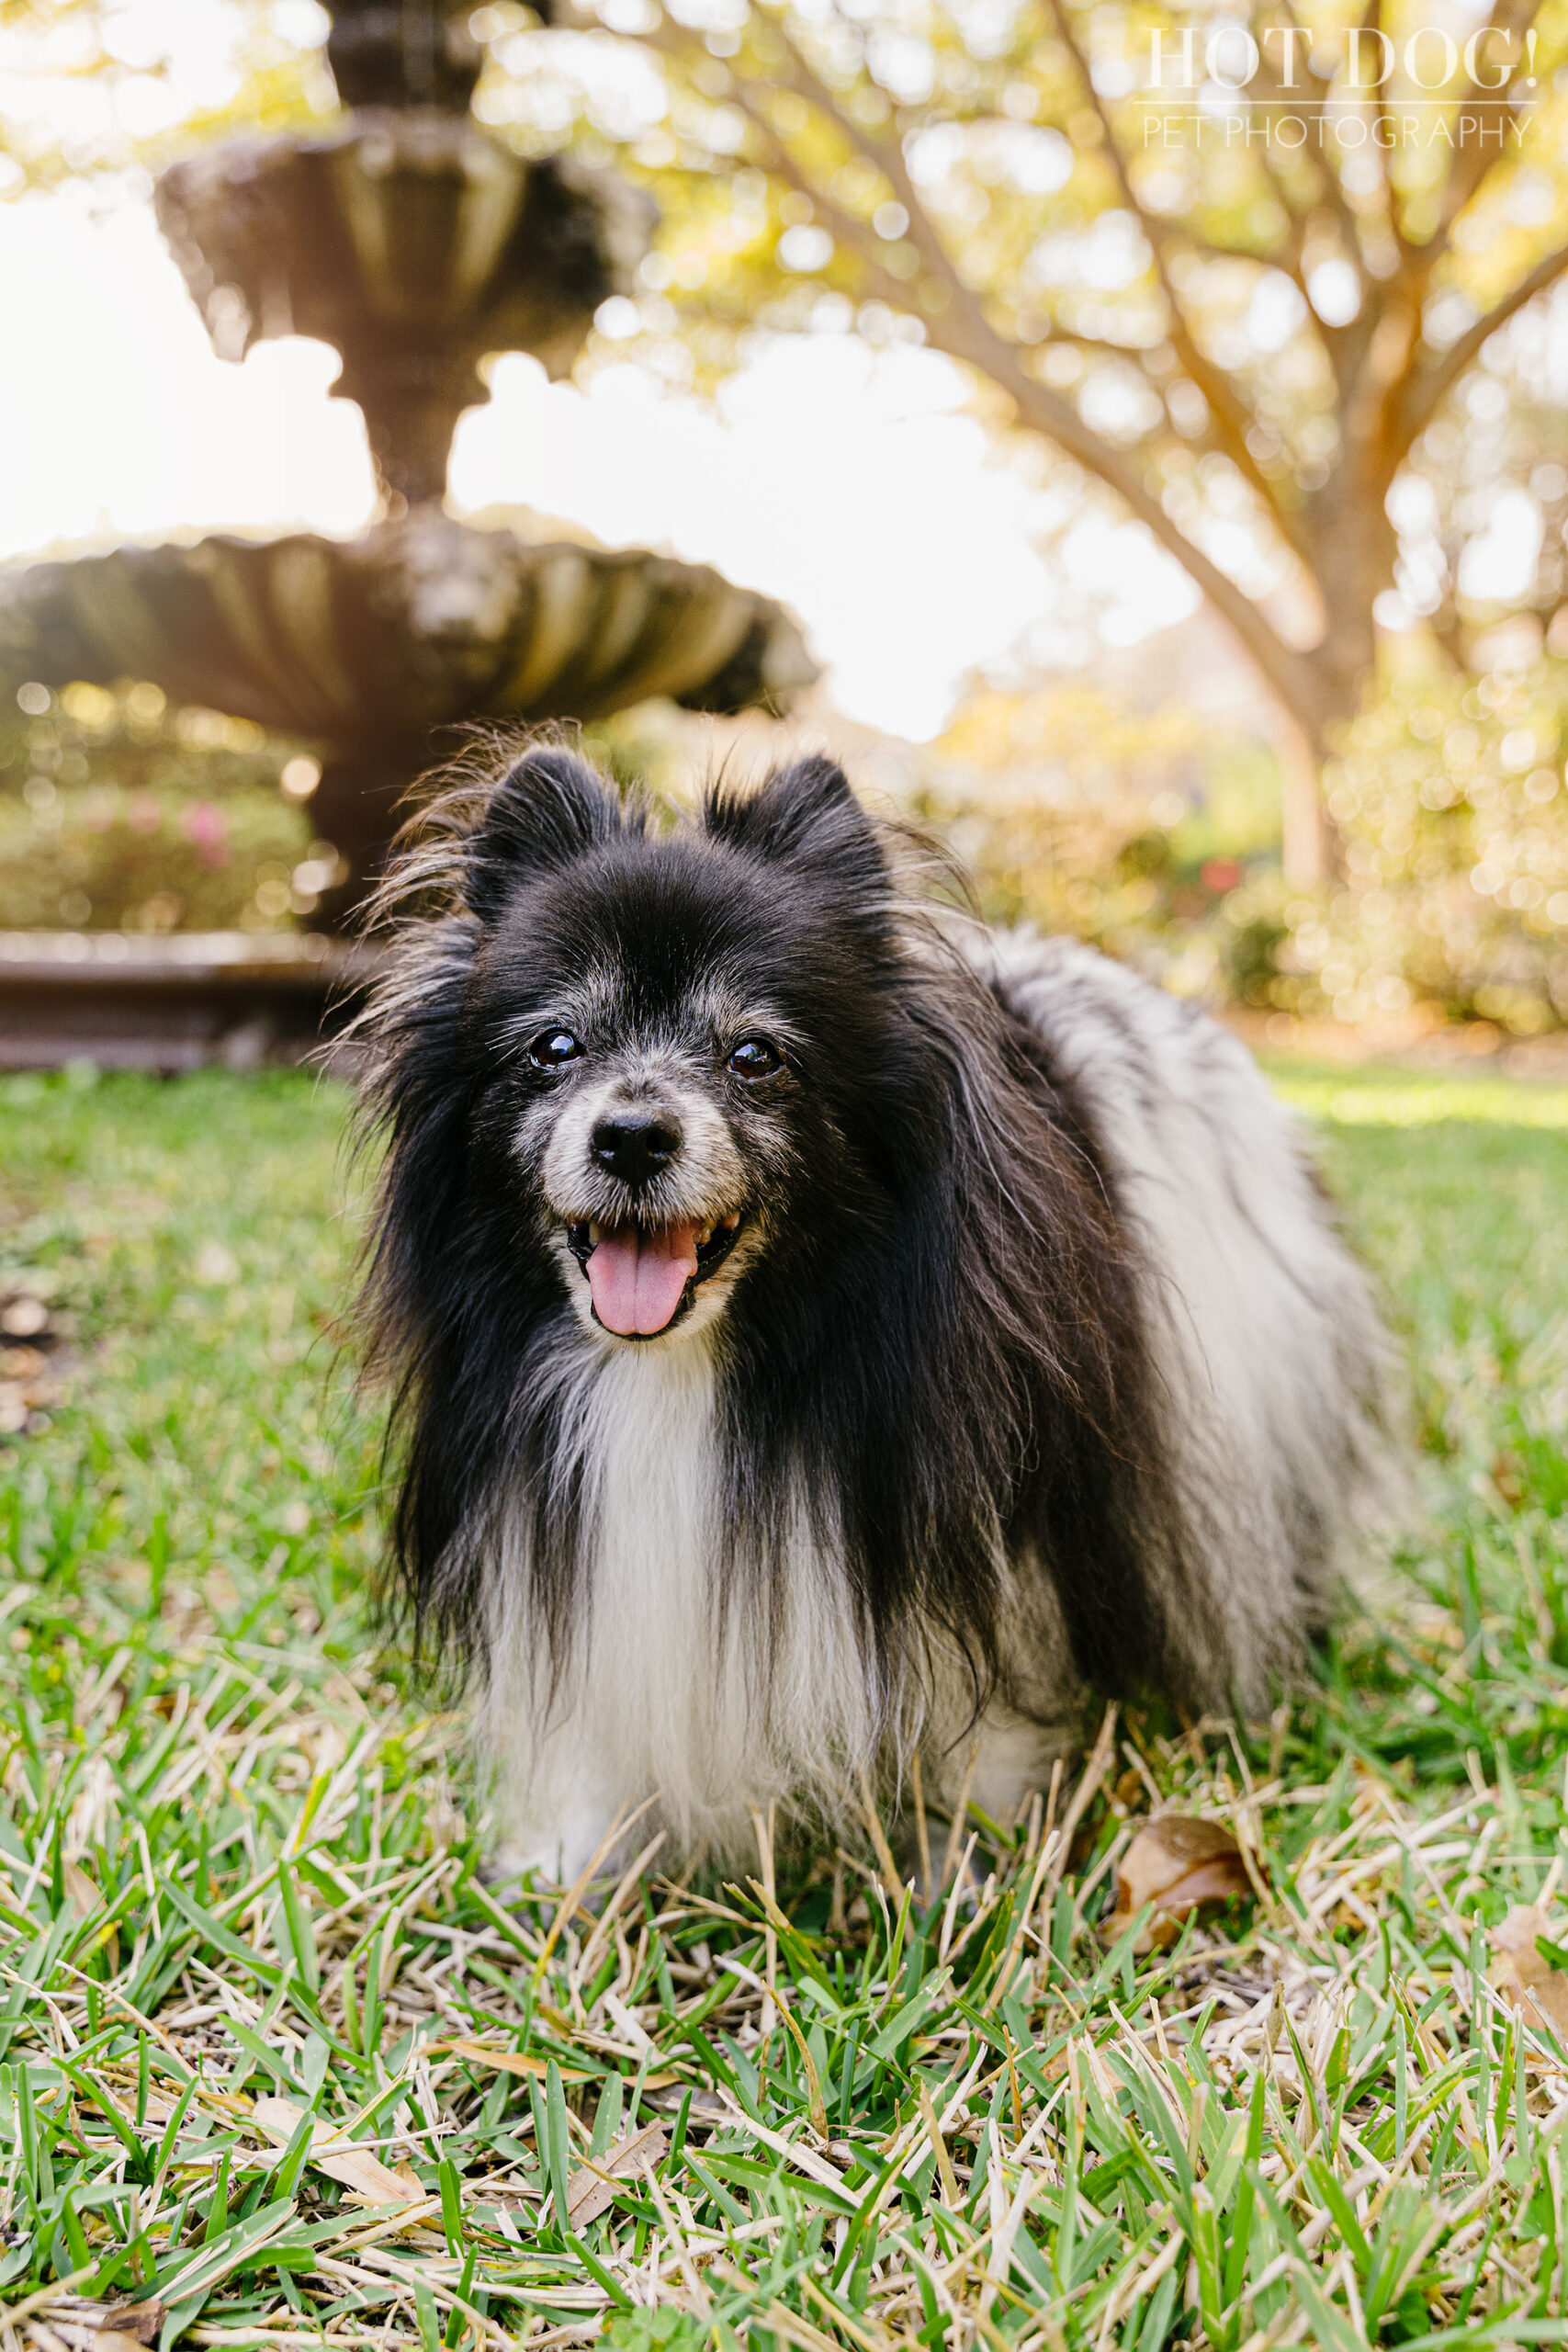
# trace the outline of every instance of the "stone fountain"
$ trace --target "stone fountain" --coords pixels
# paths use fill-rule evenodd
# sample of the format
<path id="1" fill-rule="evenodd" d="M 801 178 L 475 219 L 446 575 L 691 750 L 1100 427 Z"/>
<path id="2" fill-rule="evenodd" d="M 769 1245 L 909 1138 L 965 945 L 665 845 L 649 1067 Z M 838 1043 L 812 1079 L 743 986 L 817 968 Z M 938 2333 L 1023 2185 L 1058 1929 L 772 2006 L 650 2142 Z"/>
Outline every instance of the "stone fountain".
<path id="1" fill-rule="evenodd" d="M 380 492 L 378 520 L 351 542 L 299 534 L 262 541 L 223 536 L 29 566 L 0 576 L 0 686 L 146 679 L 175 699 L 245 718 L 318 746 L 324 772 L 310 808 L 315 830 L 337 847 L 346 879 L 322 904 L 328 923 L 340 924 L 375 874 L 409 784 L 451 746 L 455 722 L 595 718 L 652 695 L 712 712 L 783 705 L 815 675 L 795 627 L 778 606 L 704 568 L 650 554 L 541 543 L 459 523 L 443 506 L 448 447 L 460 412 L 487 397 L 478 363 L 496 351 L 528 351 L 558 378 L 570 368 L 605 297 L 630 290 L 654 220 L 641 192 L 566 157 L 527 161 L 474 122 L 468 106 L 481 62 L 462 6 L 447 0 L 332 0 L 328 59 L 346 114 L 329 130 L 231 141 L 167 169 L 154 198 L 160 226 L 220 356 L 237 360 L 256 339 L 296 334 L 324 339 L 342 355 L 338 390 L 362 408 Z"/>

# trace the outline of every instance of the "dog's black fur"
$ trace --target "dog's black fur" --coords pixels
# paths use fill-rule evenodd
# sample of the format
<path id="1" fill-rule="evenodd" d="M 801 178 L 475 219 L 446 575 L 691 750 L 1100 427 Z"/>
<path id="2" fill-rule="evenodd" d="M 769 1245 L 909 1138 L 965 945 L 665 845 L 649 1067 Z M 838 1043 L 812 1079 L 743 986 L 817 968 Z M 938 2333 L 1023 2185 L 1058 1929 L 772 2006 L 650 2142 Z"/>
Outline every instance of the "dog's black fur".
<path id="1" fill-rule="evenodd" d="M 456 790 L 418 820 L 382 899 L 382 919 L 422 913 L 369 1016 L 368 1123 L 387 1138 L 364 1302 L 373 1359 L 396 1383 L 396 1591 L 434 1645 L 459 1662 L 483 1643 L 482 1580 L 494 1570 L 501 1515 L 523 1510 L 540 1617 L 562 1655 L 583 1600 L 581 1474 L 560 1479 L 562 1394 L 551 1364 L 577 1327 L 538 1187 L 515 1142 L 521 1118 L 554 1080 L 533 1068 L 519 1042 L 589 975 L 626 1030 L 688 1026 L 698 980 L 784 1006 L 795 1043 L 783 1069 L 733 1112 L 767 1237 L 738 1279 L 716 1338 L 728 1592 L 780 1577 L 793 1498 L 808 1496 L 820 1544 L 841 1551 L 869 1673 L 885 1690 L 935 1624 L 968 1660 L 976 1706 L 1010 1680 L 1002 1612 L 1004 1560 L 1032 1557 L 1058 1594 L 1078 1674 L 1107 1693 L 1155 1687 L 1186 1697 L 1194 1628 L 1170 1624 L 1171 1599 L 1202 1609 L 1188 1554 L 1201 1535 L 1165 1436 L 1166 1406 L 1145 1328 L 1138 1252 L 1083 1107 L 1036 1033 L 932 930 L 915 929 L 881 837 L 829 761 L 803 760 L 750 796 L 715 789 L 696 822 L 661 832 L 567 749 L 529 749 L 491 783 Z"/>

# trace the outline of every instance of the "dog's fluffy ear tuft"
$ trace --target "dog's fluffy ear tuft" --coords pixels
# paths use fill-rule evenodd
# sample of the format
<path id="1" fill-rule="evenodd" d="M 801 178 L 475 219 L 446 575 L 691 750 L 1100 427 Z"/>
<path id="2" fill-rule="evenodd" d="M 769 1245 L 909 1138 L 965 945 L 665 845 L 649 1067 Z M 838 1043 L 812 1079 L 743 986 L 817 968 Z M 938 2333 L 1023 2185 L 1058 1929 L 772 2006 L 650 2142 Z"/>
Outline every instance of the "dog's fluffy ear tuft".
<path id="1" fill-rule="evenodd" d="M 616 795 L 587 763 L 561 747 L 533 748 L 517 760 L 492 786 L 482 818 L 469 841 L 463 893 L 471 910 L 485 924 L 494 922 L 519 880 L 564 866 L 597 843 L 613 839 L 623 824 Z"/>
<path id="2" fill-rule="evenodd" d="M 705 810 L 705 826 L 711 837 L 751 855 L 796 864 L 829 865 L 846 880 L 878 883 L 886 879 L 886 860 L 874 827 L 856 799 L 842 768 L 827 757 L 817 754 L 773 772 L 755 793 L 742 795 L 720 788 L 710 794 Z"/>

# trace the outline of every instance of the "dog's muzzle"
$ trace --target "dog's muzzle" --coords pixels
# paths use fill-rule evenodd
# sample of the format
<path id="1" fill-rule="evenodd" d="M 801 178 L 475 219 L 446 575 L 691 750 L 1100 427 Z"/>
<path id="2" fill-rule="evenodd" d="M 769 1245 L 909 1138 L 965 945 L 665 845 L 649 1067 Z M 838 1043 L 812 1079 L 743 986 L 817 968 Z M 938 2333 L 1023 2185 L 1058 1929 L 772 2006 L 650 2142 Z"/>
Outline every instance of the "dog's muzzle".
<path id="1" fill-rule="evenodd" d="M 595 1319 L 607 1330 L 626 1339 L 644 1340 L 666 1332 L 688 1308 L 698 1285 L 717 1271 L 734 1248 L 744 1224 L 744 1212 L 736 1209 L 703 1225 L 692 1220 L 644 1226 L 630 1221 L 614 1226 L 581 1219 L 568 1226 L 567 1243 L 589 1281 Z"/>

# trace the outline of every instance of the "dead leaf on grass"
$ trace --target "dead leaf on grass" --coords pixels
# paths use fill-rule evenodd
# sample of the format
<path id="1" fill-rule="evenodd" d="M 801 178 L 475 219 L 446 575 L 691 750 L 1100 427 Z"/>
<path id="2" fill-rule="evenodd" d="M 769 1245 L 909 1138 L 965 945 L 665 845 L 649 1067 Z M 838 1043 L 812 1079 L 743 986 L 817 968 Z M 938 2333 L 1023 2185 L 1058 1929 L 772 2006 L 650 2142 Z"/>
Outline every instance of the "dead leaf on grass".
<path id="1" fill-rule="evenodd" d="M 581 2230 L 607 2211 L 614 2199 L 615 2180 L 637 2176 L 662 2160 L 668 2145 L 661 2123 L 653 2120 L 619 2138 L 600 2156 L 570 2174 L 567 2186 L 569 2219 L 572 2230 Z"/>
<path id="2" fill-rule="evenodd" d="M 96 1909 L 103 1907 L 104 1898 L 93 1879 L 78 1863 L 68 1859 L 62 1863 L 62 1878 L 65 1890 L 76 1918 L 82 1920 L 88 1919 Z"/>
<path id="3" fill-rule="evenodd" d="M 535 2055 L 495 2046 L 479 2041 L 459 2037 L 446 2037 L 425 2045 L 427 2052 L 446 2052 L 475 2064 L 519 2075 L 544 2079 L 547 2073 L 547 2061 Z M 589 2079 L 585 2071 L 563 2064 L 559 2069 L 563 2082 L 575 2082 Z"/>
<path id="4" fill-rule="evenodd" d="M 1543 1911 L 1537 1905 L 1515 1905 L 1501 1924 L 1492 1931 L 1493 1959 L 1487 1970 L 1488 1982 L 1520 2012 L 1528 2025 L 1549 2030 L 1564 2047 L 1568 2047 L 1568 1973 L 1552 1965 L 1538 1950 L 1538 1938 L 1557 1940 Z"/>
<path id="5" fill-rule="evenodd" d="M 74 2297 L 63 2299 L 49 2312 L 53 2331 L 77 2352 L 142 2352 L 142 2348 L 155 2345 L 167 2314 L 164 2304 L 155 2300 L 101 2306 Z"/>
<path id="6" fill-rule="evenodd" d="M 356 2194 L 366 2204 L 406 2206 L 427 2194 L 416 2182 L 412 2186 L 367 2150 L 357 2148 L 324 2121 L 317 2120 L 313 2123 L 310 2164 Z M 255 2123 L 276 2143 L 287 2147 L 305 2113 L 290 2101 L 274 2096 L 257 2098 L 253 2113 Z"/>
<path id="7" fill-rule="evenodd" d="M 156 2343 L 167 2314 L 164 2306 L 160 2301 L 152 2301 L 109 2308 L 97 2335 L 98 2352 L 103 2352 L 107 2340 L 115 2336 L 130 2340 L 141 2346 L 151 2346 Z"/>
<path id="8" fill-rule="evenodd" d="M 1106 1942 L 1114 1942 L 1145 1905 L 1155 1904 L 1155 1914 L 1146 1929 L 1146 1948 L 1162 1948 L 1176 1939 L 1181 1922 L 1199 1907 L 1253 1892 L 1246 1865 L 1235 1838 L 1217 1823 L 1170 1813 L 1150 1822 L 1134 1837 L 1118 1867 L 1116 1906 L 1100 1930 Z"/>

